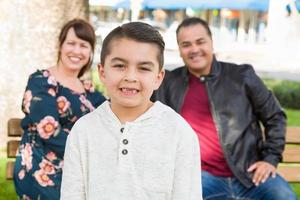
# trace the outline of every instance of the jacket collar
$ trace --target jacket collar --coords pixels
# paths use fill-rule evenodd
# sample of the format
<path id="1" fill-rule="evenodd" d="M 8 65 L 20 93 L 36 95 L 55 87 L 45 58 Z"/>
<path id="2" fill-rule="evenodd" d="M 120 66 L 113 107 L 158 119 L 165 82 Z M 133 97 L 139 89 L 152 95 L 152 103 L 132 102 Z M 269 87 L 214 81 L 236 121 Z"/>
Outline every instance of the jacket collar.
<path id="1" fill-rule="evenodd" d="M 219 76 L 220 72 L 220 64 L 217 60 L 215 56 L 214 54 L 211 68 L 211 71 L 209 75 L 208 76 L 208 77 L 213 78 L 215 78 Z"/>
<path id="2" fill-rule="evenodd" d="M 220 70 L 220 64 L 217 60 L 214 54 L 213 59 L 210 73 L 207 75 L 202 75 L 201 74 L 200 79 L 203 83 L 206 80 L 210 80 L 215 79 L 219 76 L 221 68 Z M 184 77 L 184 81 L 187 82 L 189 81 L 189 72 L 186 66 L 184 67 L 183 68 L 182 73 L 182 77 Z"/>
<path id="3" fill-rule="evenodd" d="M 189 72 L 187 66 L 183 66 L 182 68 L 181 77 L 183 77 L 185 83 L 188 83 L 189 81 Z"/>

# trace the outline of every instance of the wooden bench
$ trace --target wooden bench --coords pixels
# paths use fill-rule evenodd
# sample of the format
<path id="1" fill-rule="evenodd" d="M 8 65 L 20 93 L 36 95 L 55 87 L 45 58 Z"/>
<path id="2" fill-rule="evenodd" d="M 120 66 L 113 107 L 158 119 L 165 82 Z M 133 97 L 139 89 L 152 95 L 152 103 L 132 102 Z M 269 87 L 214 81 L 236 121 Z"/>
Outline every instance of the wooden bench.
<path id="1" fill-rule="evenodd" d="M 300 183 L 300 127 L 287 127 L 286 144 L 285 150 L 283 154 L 283 162 L 279 164 L 278 173 L 282 175 L 288 182 L 293 183 Z M 7 143 L 7 158 L 15 158 L 19 143 L 21 137 L 23 133 L 23 131 L 20 125 L 22 119 L 13 118 L 8 121 L 8 135 L 10 139 Z M 8 161 L 6 167 L 6 179 L 12 179 L 13 177 L 14 161 Z"/>
<path id="2" fill-rule="evenodd" d="M 23 133 L 23 129 L 21 127 L 21 119 L 17 118 L 12 118 L 8 120 L 7 128 L 7 132 L 9 139 L 7 143 L 7 158 L 15 158 L 20 140 L 20 136 L 21 137 Z M 13 178 L 14 162 L 9 160 L 6 164 L 6 179 L 8 179 L 9 180 Z"/>
<path id="3" fill-rule="evenodd" d="M 300 127 L 287 127 L 286 142 L 285 150 L 284 150 L 282 163 L 279 164 L 278 169 L 278 173 L 282 175 L 288 182 L 293 183 L 300 183 Z"/>

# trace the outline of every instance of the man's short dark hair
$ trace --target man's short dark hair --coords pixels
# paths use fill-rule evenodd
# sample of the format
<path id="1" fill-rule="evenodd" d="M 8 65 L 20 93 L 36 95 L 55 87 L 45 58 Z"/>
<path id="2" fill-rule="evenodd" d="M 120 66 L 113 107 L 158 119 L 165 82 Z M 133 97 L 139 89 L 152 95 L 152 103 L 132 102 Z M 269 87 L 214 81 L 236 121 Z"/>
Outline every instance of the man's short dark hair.
<path id="1" fill-rule="evenodd" d="M 182 21 L 177 28 L 176 33 L 177 38 L 178 36 L 178 34 L 181 28 L 185 27 L 192 26 L 199 24 L 203 26 L 207 32 L 207 33 L 210 37 L 211 39 L 212 37 L 212 33 L 207 22 L 204 20 L 200 18 L 196 17 L 190 17 L 192 18 L 187 18 Z"/>
<path id="2" fill-rule="evenodd" d="M 159 51 L 158 54 L 159 69 L 162 69 L 164 62 L 164 52 L 165 44 L 163 39 L 160 33 L 154 28 L 150 25 L 142 22 L 131 22 L 127 23 L 117 27 L 110 32 L 103 41 L 101 53 L 101 64 L 104 65 L 105 59 L 109 54 L 111 49 L 110 48 L 112 41 L 123 38 L 126 38 L 131 39 L 138 42 L 151 43 L 155 44 L 158 48 Z"/>

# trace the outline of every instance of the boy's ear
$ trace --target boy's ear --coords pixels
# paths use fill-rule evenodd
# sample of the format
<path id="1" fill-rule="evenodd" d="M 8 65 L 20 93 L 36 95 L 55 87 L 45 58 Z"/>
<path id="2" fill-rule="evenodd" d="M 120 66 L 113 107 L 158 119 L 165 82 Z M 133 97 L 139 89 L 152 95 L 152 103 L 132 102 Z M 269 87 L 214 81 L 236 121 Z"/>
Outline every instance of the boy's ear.
<path id="1" fill-rule="evenodd" d="M 103 82 L 105 78 L 104 67 L 103 65 L 99 63 L 97 66 L 98 68 L 98 73 L 99 79 Z"/>
<path id="2" fill-rule="evenodd" d="M 156 82 L 154 90 L 157 90 L 160 86 L 164 78 L 165 74 L 165 70 L 164 69 L 160 70 L 160 71 L 157 76 Z"/>

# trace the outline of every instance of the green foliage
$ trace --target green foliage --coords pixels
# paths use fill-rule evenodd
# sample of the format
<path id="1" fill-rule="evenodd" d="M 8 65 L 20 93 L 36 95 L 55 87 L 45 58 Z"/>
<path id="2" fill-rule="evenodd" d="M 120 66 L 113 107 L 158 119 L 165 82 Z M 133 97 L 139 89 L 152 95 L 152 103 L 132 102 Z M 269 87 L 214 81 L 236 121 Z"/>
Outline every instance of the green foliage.
<path id="1" fill-rule="evenodd" d="M 285 109 L 285 111 L 287 115 L 288 118 L 287 123 L 288 126 L 300 126 L 300 112 L 299 110 L 289 109 Z"/>
<path id="2" fill-rule="evenodd" d="M 93 68 L 92 71 L 92 79 L 95 89 L 100 92 L 105 96 L 107 96 L 106 90 L 103 84 L 100 80 L 98 74 L 98 72 L 97 68 Z"/>
<path id="3" fill-rule="evenodd" d="M 265 81 L 264 79 L 265 84 L 272 90 L 274 94 L 277 98 L 283 107 L 287 108 L 300 109 L 300 84 L 299 82 L 283 80 L 278 80 L 266 79 Z"/>

